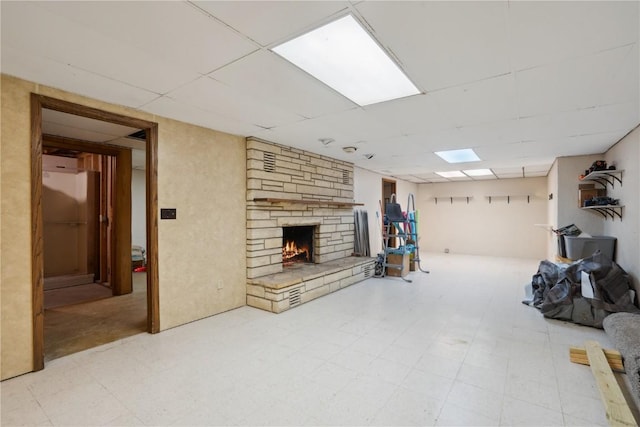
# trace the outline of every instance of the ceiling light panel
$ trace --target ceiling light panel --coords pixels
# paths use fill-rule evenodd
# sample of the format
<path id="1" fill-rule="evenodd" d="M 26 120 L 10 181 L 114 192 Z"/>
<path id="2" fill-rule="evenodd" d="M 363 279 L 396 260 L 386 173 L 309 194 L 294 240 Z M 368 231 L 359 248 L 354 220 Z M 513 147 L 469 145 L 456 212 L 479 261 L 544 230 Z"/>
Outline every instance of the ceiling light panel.
<path id="1" fill-rule="evenodd" d="M 434 153 L 446 161 L 450 163 L 460 163 L 467 162 L 482 161 L 472 149 L 458 149 L 460 150 L 455 150 L 439 151 Z"/>
<path id="2" fill-rule="evenodd" d="M 443 172 L 434 172 L 438 175 L 445 178 L 466 178 L 466 175 L 460 171 L 445 171 Z"/>
<path id="3" fill-rule="evenodd" d="M 472 177 L 493 176 L 493 172 L 489 169 L 475 169 L 471 170 L 463 170 L 463 173 L 471 177 Z"/>
<path id="4" fill-rule="evenodd" d="M 388 55 L 351 15 L 346 16 L 273 48 L 273 51 L 334 89 L 357 104 L 362 106 L 414 95 L 420 92 Z"/>

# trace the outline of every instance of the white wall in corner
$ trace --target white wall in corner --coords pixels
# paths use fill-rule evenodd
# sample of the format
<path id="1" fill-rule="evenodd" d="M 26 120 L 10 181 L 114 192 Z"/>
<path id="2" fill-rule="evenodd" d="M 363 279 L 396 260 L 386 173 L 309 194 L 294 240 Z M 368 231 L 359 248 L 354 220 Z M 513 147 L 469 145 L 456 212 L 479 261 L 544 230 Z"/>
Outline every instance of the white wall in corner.
<path id="1" fill-rule="evenodd" d="M 132 238 L 132 245 L 138 245 L 146 249 L 146 172 L 143 170 L 133 169 L 132 172 L 131 194 L 132 200 L 132 222 L 131 226 Z"/>
<path id="2" fill-rule="evenodd" d="M 603 224 L 605 235 L 617 237 L 616 254 L 616 262 L 630 274 L 636 291 L 640 294 L 640 170 L 640 128 L 637 128 L 611 148 L 605 155 L 605 160 L 610 164 L 615 164 L 616 168 L 623 171 L 622 176 L 622 186 L 615 182 L 615 187 L 607 186 L 608 196 L 619 199 L 624 208 L 622 220 L 618 219 L 600 219 Z"/>
<path id="3" fill-rule="evenodd" d="M 602 235 L 604 231 L 604 227 L 602 217 L 598 214 L 591 211 L 580 210 L 578 198 L 578 188 L 579 184 L 593 183 L 592 182 L 580 181 L 579 176 L 585 172 L 591 166 L 594 161 L 604 159 L 604 154 L 597 155 L 564 157 L 556 159 L 558 166 L 557 211 L 557 219 L 558 223 L 553 225 L 559 227 L 574 224 L 584 232 L 593 235 Z"/>
<path id="4" fill-rule="evenodd" d="M 420 247 L 423 251 L 442 252 L 446 249 L 451 253 L 492 256 L 545 259 L 547 254 L 548 230 L 535 224 L 547 224 L 548 212 L 547 177 L 532 178 L 472 181 L 423 184 L 419 185 L 418 198 Z M 463 198 L 457 198 L 452 201 L 446 197 L 465 197 L 470 196 L 469 203 Z M 492 197 L 490 204 L 488 196 L 508 196 L 512 196 L 508 201 L 506 197 Z M 526 195 L 531 196 L 527 201 Z"/>

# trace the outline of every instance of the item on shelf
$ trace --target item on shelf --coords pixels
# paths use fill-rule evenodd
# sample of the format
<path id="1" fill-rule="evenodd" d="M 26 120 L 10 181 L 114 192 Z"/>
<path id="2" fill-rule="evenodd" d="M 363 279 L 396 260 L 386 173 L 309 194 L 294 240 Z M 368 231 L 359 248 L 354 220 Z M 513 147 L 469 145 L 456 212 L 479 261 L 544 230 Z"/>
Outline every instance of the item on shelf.
<path id="1" fill-rule="evenodd" d="M 607 168 L 607 162 L 604 160 L 596 160 L 598 161 L 594 161 L 589 169 L 589 173 L 596 171 L 600 171 L 608 169 Z"/>
<path id="2" fill-rule="evenodd" d="M 618 205 L 619 201 L 619 200 L 604 196 L 605 197 L 594 197 L 589 200 L 585 200 L 584 203 L 584 207 L 597 206 L 613 206 Z"/>
<path id="3" fill-rule="evenodd" d="M 595 188 L 595 184 L 579 184 L 578 196 L 579 202 L 578 207 L 584 207 L 588 206 L 587 202 L 597 197 L 605 197 L 607 192 L 605 188 Z"/>
<path id="4" fill-rule="evenodd" d="M 615 166 L 607 167 L 607 162 L 604 160 L 598 160 L 593 162 L 590 168 L 585 170 L 583 174 L 579 175 L 579 179 L 582 180 L 588 175 L 593 172 L 599 171 L 614 170 L 615 170 Z"/>

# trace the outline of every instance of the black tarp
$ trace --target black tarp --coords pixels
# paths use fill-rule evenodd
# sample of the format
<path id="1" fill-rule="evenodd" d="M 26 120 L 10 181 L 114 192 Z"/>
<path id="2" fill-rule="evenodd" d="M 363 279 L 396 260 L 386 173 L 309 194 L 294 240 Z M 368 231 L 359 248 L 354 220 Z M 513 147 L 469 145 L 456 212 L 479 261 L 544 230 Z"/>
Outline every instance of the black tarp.
<path id="1" fill-rule="evenodd" d="M 532 299 L 523 302 L 539 309 L 545 317 L 569 321 L 579 324 L 601 328 L 603 319 L 609 314 L 616 312 L 623 312 L 640 313 L 639 309 L 634 304 L 632 298 L 631 285 L 628 274 L 618 265 L 598 250 L 590 257 L 575 262 L 569 265 L 558 265 L 546 260 L 541 262 L 537 272 L 532 278 Z M 582 272 L 587 273 L 592 284 L 593 298 L 582 296 Z"/>

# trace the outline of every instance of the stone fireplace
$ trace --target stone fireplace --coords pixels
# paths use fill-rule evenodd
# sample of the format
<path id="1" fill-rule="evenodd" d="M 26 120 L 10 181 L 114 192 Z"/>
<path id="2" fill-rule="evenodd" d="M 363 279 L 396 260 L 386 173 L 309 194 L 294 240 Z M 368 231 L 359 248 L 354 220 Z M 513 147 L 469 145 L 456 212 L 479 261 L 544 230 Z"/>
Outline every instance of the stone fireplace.
<path id="1" fill-rule="evenodd" d="M 293 148 L 271 143 L 254 138 L 247 138 L 247 305 L 275 312 L 281 312 L 293 306 L 357 282 L 372 275 L 373 259 L 353 257 L 354 228 L 353 207 L 358 204 L 353 201 L 353 164 Z M 285 242 L 294 229 L 296 234 L 295 250 Z M 300 245 L 309 247 L 301 250 Z"/>

